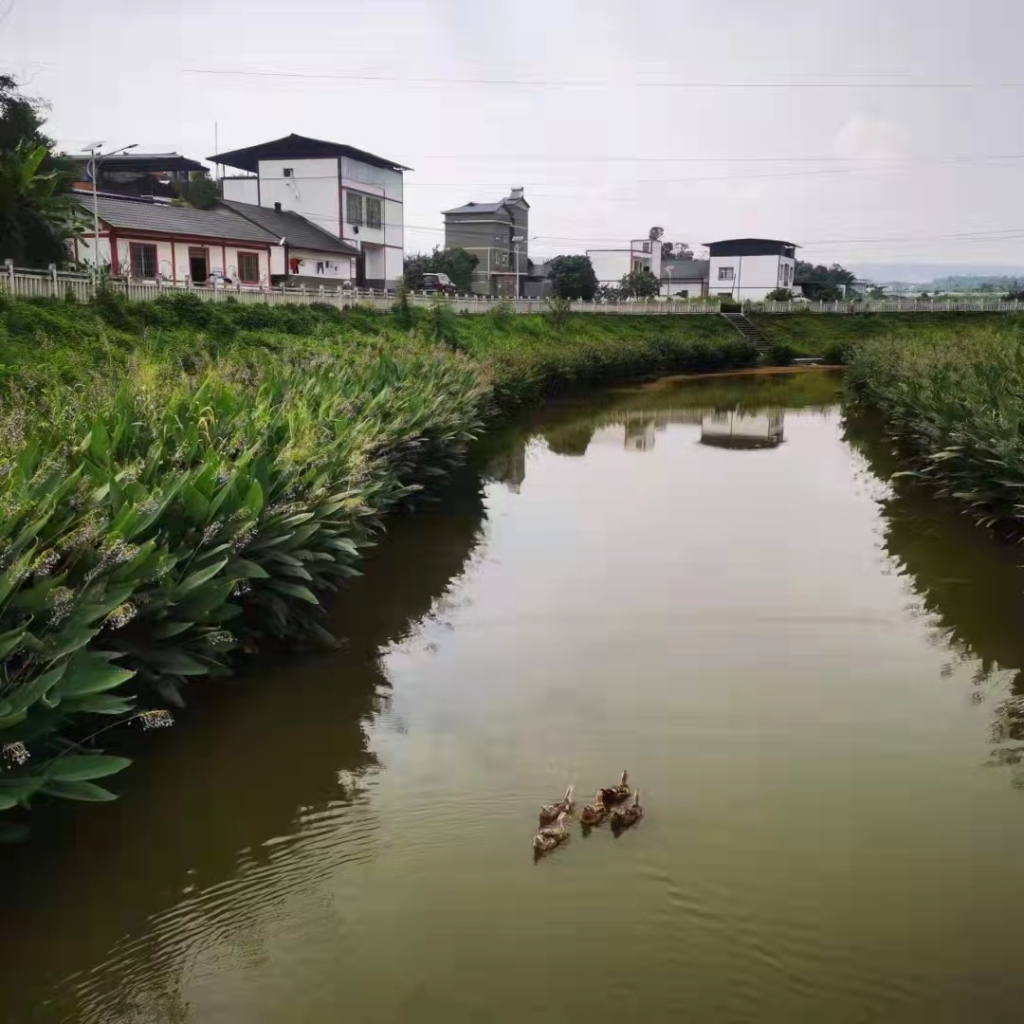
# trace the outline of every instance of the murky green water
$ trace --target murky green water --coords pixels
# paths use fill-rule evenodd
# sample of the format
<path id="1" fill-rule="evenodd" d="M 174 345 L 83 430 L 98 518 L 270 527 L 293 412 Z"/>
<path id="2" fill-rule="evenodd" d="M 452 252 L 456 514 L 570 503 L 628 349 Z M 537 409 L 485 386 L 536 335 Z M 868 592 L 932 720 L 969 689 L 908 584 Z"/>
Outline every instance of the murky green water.
<path id="1" fill-rule="evenodd" d="M 1024 800 L 1014 750 L 1024 728 L 1013 694 L 1024 691 L 1024 602 L 1017 560 L 926 499 L 879 482 L 889 456 L 872 433 L 843 425 L 831 375 L 661 385 L 554 406 L 491 446 L 482 480 L 468 480 L 437 512 L 399 522 L 335 614 L 349 648 L 216 685 L 120 779 L 120 802 L 39 816 L 33 844 L 0 856 L 0 1021 L 164 1022 L 507 1021 L 1018 1021 L 1024 996 Z M 537 805 L 573 782 L 581 794 L 610 783 L 624 766 L 644 794 L 645 820 L 618 840 L 603 828 L 534 865 L 530 847 Z"/>

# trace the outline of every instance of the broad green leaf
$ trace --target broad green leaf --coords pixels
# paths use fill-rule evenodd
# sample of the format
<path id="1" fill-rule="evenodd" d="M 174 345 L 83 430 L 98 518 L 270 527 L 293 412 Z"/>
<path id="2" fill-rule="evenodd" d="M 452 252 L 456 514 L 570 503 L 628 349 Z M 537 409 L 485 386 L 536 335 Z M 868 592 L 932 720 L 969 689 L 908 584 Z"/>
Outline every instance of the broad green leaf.
<path id="1" fill-rule="evenodd" d="M 134 710 L 134 704 L 132 700 L 109 694 L 101 693 L 86 696 L 68 701 L 67 706 L 75 711 L 79 711 L 97 714 L 118 715 L 130 713 Z"/>
<path id="2" fill-rule="evenodd" d="M 294 584 L 278 580 L 271 580 L 265 585 L 278 592 L 290 596 L 314 605 L 319 605 L 319 602 L 315 595 L 307 588 L 298 584 Z"/>
<path id="3" fill-rule="evenodd" d="M 68 781 L 81 781 L 99 779 L 121 771 L 130 765 L 131 761 L 126 758 L 109 755 L 65 754 L 49 762 L 43 770 L 47 780 Z"/>
<path id="4" fill-rule="evenodd" d="M 259 515 L 263 507 L 264 501 L 263 491 L 258 481 L 254 480 L 250 486 L 243 502 L 243 507 L 249 511 L 254 517 Z"/>
<path id="5" fill-rule="evenodd" d="M 207 525 L 210 513 L 210 503 L 194 485 L 188 484 L 181 489 L 181 498 L 190 519 L 198 525 Z"/>
<path id="6" fill-rule="evenodd" d="M 228 562 L 228 558 L 223 558 L 210 565 L 186 577 L 175 589 L 175 595 L 179 598 L 214 577 Z"/>
<path id="7" fill-rule="evenodd" d="M 8 810 L 18 806 L 18 801 L 0 791 L 0 811 Z"/>
<path id="8" fill-rule="evenodd" d="M 60 682 L 66 671 L 68 663 L 64 662 L 42 674 L 30 682 L 21 686 L 10 694 L 11 716 L 25 711 L 38 701 L 42 699 Z"/>
<path id="9" fill-rule="evenodd" d="M 117 799 L 115 794 L 93 783 L 86 781 L 62 781 L 55 780 L 46 782 L 41 788 L 40 792 L 53 796 L 65 799 L 88 802 L 108 802 Z"/>
<path id="10" fill-rule="evenodd" d="M 65 677 L 61 680 L 60 691 L 62 697 L 73 697 L 99 693 L 115 688 L 133 677 L 136 672 L 109 663 L 118 656 L 115 652 L 83 651 L 76 655 Z"/>

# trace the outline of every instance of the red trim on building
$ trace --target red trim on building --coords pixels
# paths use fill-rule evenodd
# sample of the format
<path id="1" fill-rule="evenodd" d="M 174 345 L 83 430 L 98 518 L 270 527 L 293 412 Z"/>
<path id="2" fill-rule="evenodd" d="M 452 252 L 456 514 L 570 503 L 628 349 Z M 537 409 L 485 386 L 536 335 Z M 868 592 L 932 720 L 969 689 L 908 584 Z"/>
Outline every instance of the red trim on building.
<path id="1" fill-rule="evenodd" d="M 171 240 L 172 266 L 172 279 L 173 283 L 177 284 L 176 267 L 176 245 L 175 240 L 172 236 Z"/>
<path id="2" fill-rule="evenodd" d="M 120 272 L 117 248 L 117 237 L 113 229 L 110 229 L 108 235 L 111 261 L 110 266 L 112 275 L 117 276 Z M 98 267 L 98 251 L 95 255 Z"/>
<path id="3" fill-rule="evenodd" d="M 226 251 L 226 246 L 222 241 L 221 245 L 222 253 L 222 262 L 221 271 L 222 277 L 227 278 L 228 274 L 227 270 Z M 237 273 L 237 266 L 236 268 L 236 275 Z"/>

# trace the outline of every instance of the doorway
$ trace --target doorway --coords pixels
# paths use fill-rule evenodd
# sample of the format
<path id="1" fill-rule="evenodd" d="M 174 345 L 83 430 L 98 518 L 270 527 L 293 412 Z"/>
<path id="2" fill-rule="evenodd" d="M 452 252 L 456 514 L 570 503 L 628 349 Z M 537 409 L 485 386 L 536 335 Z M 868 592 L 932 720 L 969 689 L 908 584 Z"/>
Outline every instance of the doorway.
<path id="1" fill-rule="evenodd" d="M 209 279 L 209 256 L 208 249 L 190 247 L 188 252 L 189 258 L 189 271 L 191 280 L 195 284 L 205 284 Z"/>

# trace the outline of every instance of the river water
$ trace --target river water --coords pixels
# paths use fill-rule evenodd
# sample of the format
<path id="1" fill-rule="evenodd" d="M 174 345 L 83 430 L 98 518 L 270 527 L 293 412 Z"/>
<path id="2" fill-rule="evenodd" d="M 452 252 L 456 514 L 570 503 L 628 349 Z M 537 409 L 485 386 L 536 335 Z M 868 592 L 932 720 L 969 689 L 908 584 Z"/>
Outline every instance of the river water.
<path id="1" fill-rule="evenodd" d="M 136 766 L 115 781 L 118 803 L 40 811 L 31 844 L 0 855 L 0 1021 L 154 1022 L 617 1021 L 1018 1021 L 1024 996 L 1024 766 L 1016 766 L 1024 658 L 1022 579 L 1016 557 L 904 484 L 883 484 L 892 467 L 885 443 L 869 427 L 843 421 L 834 374 L 672 381 L 555 404 L 489 442 L 478 463 L 434 511 L 398 520 L 331 617 L 350 642 L 342 651 L 249 669 L 241 679 L 212 683 L 171 730 L 148 735 Z M 602 827 L 534 863 L 530 849 L 537 808 L 572 783 L 584 798 L 626 769 L 643 796 L 644 820 L 618 838 Z"/>

